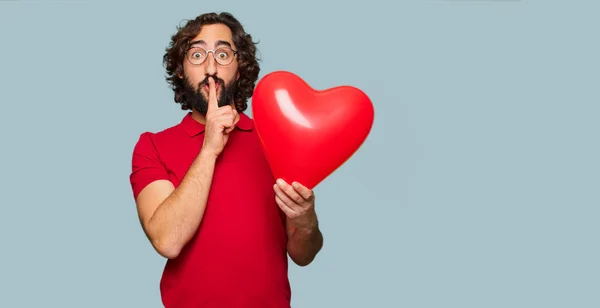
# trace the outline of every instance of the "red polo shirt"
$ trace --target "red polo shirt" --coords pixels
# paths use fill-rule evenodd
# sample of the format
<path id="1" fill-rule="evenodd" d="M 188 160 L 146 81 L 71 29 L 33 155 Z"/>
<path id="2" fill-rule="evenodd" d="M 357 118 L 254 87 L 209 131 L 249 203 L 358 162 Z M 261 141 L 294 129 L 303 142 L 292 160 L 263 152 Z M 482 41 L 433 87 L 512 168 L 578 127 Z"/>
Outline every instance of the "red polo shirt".
<path id="1" fill-rule="evenodd" d="M 167 260 L 160 284 L 162 302 L 166 308 L 181 308 L 188 307 L 201 308 L 216 307 L 223 308 L 232 307 L 289 308 L 291 295 L 287 272 L 288 264 L 286 244 L 285 217 L 275 202 L 275 194 L 272 187 L 275 182 L 253 126 L 253 120 L 241 112 L 237 127 L 231 134 L 224 150 L 217 160 L 205 213 L 196 235 L 187 244 L 176 259 Z M 176 188 L 199 153 L 204 137 L 204 125 L 195 121 L 188 112 L 179 124 L 156 133 L 144 132 L 140 137 L 133 151 L 131 182 L 134 198 L 151 182 L 161 179 L 170 180 Z"/>

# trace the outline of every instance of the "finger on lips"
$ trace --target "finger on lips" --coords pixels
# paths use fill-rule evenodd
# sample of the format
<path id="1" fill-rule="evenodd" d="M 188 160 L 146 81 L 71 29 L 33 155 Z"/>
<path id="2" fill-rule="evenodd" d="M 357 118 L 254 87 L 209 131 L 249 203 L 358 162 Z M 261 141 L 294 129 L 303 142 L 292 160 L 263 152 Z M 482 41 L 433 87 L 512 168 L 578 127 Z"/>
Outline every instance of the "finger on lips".
<path id="1" fill-rule="evenodd" d="M 216 94 L 215 80 L 211 77 L 208 78 L 209 88 L 209 108 L 214 109 L 218 109 L 218 104 Z"/>
<path id="2" fill-rule="evenodd" d="M 219 107 L 216 92 L 216 86 L 215 81 L 212 76 L 208 78 L 209 94 L 209 100 L 208 113 L 210 113 L 212 117 L 217 118 L 218 117 L 221 124 L 220 126 L 227 128 L 225 131 L 227 133 L 231 132 L 234 128 L 230 126 L 235 126 L 239 120 L 239 114 L 236 109 L 229 105 Z"/>

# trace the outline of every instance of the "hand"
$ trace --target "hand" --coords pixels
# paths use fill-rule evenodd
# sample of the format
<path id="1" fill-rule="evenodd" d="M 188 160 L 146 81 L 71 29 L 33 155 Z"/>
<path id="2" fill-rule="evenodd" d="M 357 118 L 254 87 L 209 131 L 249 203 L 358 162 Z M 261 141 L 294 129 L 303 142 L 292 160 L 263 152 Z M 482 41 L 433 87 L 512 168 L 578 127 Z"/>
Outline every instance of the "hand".
<path id="1" fill-rule="evenodd" d="M 300 228 L 311 229 L 317 227 L 317 218 L 314 206 L 315 197 L 314 192 L 299 183 L 295 182 L 291 185 L 287 183 L 282 179 L 278 179 L 276 184 L 274 184 L 274 188 L 276 195 L 276 201 L 280 208 L 285 213 L 289 220 L 295 227 Z"/>
<path id="2" fill-rule="evenodd" d="M 239 120 L 239 113 L 230 105 L 219 107 L 217 99 L 214 79 L 209 76 L 209 95 L 208 106 L 206 115 L 205 136 L 203 148 L 209 151 L 216 156 L 219 156 L 228 140 L 229 134 L 232 131 Z"/>

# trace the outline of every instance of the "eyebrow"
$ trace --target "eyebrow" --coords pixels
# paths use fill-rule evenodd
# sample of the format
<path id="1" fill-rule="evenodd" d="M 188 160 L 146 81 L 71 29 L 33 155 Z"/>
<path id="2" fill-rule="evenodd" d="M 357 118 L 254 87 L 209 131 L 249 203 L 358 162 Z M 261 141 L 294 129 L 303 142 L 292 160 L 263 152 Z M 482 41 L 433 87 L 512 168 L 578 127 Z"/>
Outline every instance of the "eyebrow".
<path id="1" fill-rule="evenodd" d="M 218 40 L 216 43 L 215 47 L 218 47 L 223 45 L 227 46 L 231 48 L 232 47 L 230 42 L 222 40 Z M 197 41 L 190 42 L 189 46 L 192 47 L 197 44 L 206 45 L 207 45 L 205 41 L 203 40 L 195 40 Z"/>

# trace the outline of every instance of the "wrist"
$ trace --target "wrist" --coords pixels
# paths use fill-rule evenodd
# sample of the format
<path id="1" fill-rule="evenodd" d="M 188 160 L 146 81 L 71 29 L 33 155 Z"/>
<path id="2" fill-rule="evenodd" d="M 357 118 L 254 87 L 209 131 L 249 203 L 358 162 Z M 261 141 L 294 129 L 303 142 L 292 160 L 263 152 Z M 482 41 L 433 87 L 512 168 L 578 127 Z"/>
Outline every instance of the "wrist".
<path id="1" fill-rule="evenodd" d="M 217 152 L 212 150 L 204 145 L 203 145 L 198 155 L 198 157 L 202 160 L 216 161 L 219 155 Z"/>
<path id="2" fill-rule="evenodd" d="M 316 224 L 313 224 L 295 227 L 293 235 L 294 240 L 300 240 L 302 241 L 309 240 L 313 239 L 318 236 L 319 232 L 318 224 L 314 223 Z"/>
<path id="3" fill-rule="evenodd" d="M 313 212 L 302 218 L 295 221 L 294 222 L 296 229 L 305 233 L 311 233 L 317 230 L 318 228 L 318 220 L 316 216 L 316 213 Z"/>

